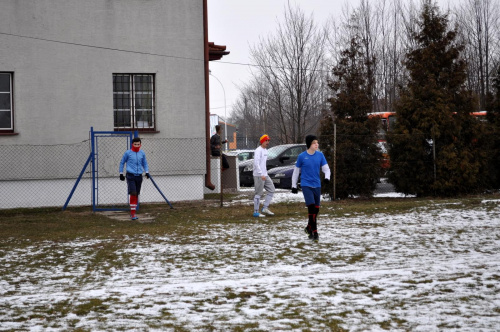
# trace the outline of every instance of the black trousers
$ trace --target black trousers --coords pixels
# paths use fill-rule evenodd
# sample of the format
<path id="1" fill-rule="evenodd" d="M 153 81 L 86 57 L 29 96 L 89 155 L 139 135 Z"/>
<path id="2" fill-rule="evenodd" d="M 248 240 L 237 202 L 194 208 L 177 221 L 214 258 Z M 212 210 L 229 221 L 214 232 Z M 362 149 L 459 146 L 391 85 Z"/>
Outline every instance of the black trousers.
<path id="1" fill-rule="evenodd" d="M 129 173 L 126 173 L 126 176 L 128 188 L 128 193 L 129 195 L 134 193 L 137 195 L 141 194 L 140 193 L 141 187 L 143 179 L 142 174 L 137 176 L 133 174 Z"/>

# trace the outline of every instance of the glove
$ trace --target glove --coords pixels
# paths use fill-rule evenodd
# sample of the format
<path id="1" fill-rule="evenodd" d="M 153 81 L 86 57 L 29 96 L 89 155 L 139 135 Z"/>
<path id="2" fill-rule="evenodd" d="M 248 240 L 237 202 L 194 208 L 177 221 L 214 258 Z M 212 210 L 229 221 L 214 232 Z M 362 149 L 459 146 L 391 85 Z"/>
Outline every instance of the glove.
<path id="1" fill-rule="evenodd" d="M 329 185 L 330 181 L 329 179 L 325 178 L 323 181 L 323 184 L 326 185 L 324 186 Z"/>
<path id="2" fill-rule="evenodd" d="M 145 175 L 147 179 L 150 179 L 150 175 L 151 174 L 147 173 Z"/>
<path id="3" fill-rule="evenodd" d="M 292 192 L 293 194 L 297 194 L 298 192 L 297 188 L 292 188 Z"/>
<path id="4" fill-rule="evenodd" d="M 121 181 L 124 181 L 125 180 L 125 176 L 122 174 L 120 174 L 120 177 L 119 177 Z"/>

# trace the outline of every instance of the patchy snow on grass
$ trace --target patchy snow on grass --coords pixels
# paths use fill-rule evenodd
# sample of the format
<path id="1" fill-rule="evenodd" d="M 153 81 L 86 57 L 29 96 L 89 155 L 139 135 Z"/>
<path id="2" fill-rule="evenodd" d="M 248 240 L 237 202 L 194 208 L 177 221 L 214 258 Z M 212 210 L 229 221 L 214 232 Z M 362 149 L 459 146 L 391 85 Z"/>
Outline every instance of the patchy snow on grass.
<path id="1" fill-rule="evenodd" d="M 97 270 L 88 268 L 99 253 L 99 246 L 107 245 L 108 241 L 77 241 L 69 243 L 45 243 L 0 253 L 0 265 L 4 267 L 0 284 L 0 330 L 54 331 L 80 329 L 96 331 L 131 330 L 173 331 L 182 327 L 186 330 L 231 330 L 237 327 L 243 330 L 322 331 L 334 329 L 337 325 L 349 331 L 444 331 L 498 331 L 500 324 L 500 212 L 497 201 L 485 201 L 473 209 L 466 210 L 454 205 L 428 205 L 403 214 L 346 215 L 335 219 L 319 217 L 320 243 L 310 243 L 303 231 L 304 219 L 281 220 L 278 216 L 261 221 L 249 218 L 232 228 L 200 221 L 197 226 L 204 231 L 189 238 L 159 237 L 148 236 L 132 239 L 110 260 L 123 262 L 118 266 L 104 263 Z"/>

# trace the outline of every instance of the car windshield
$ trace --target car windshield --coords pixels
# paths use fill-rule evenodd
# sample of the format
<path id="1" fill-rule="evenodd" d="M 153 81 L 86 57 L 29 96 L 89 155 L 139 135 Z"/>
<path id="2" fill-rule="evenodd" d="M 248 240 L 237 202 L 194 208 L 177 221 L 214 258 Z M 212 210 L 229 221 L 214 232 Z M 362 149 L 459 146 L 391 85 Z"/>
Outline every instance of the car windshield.
<path id="1" fill-rule="evenodd" d="M 271 159 L 273 159 L 277 157 L 284 151 L 288 148 L 290 147 L 288 146 L 276 146 L 268 149 L 268 160 Z"/>
<path id="2" fill-rule="evenodd" d="M 253 153 L 249 152 L 242 152 L 238 154 L 238 157 L 239 161 L 243 161 L 253 158 L 251 157 Z"/>

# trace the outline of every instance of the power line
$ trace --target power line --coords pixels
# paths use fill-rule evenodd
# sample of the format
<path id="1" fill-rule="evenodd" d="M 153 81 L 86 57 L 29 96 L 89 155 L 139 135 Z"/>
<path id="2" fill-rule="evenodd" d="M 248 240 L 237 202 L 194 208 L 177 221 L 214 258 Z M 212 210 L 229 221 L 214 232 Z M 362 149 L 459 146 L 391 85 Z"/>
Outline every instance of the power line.
<path id="1" fill-rule="evenodd" d="M 49 39 L 45 38 L 22 35 L 14 34 L 10 33 L 0 32 L 0 35 L 22 38 L 55 43 L 84 47 L 107 50 L 121 52 L 136 54 L 146 55 L 170 58 L 183 60 L 198 61 L 202 62 L 205 59 L 194 58 L 188 57 L 163 54 L 129 50 L 124 49 L 101 46 L 93 45 Z M 267 65 L 263 65 L 239 62 L 221 61 L 220 60 L 216 62 L 222 64 L 243 66 L 261 68 L 281 69 L 292 70 L 301 70 L 317 72 L 331 72 L 331 69 L 316 69 L 302 68 L 279 66 Z M 378 73 L 374 73 L 375 76 L 383 76 L 383 74 Z M 490 75 L 491 78 L 496 78 L 496 76 Z"/>
<path id="2" fill-rule="evenodd" d="M 63 44 L 68 45 L 84 47 L 107 50 L 121 52 L 137 54 L 155 56 L 162 57 L 185 60 L 198 61 L 204 61 L 204 59 L 195 58 L 169 55 L 165 54 L 153 53 L 141 51 L 136 51 L 123 49 L 79 43 L 37 37 L 15 34 L 10 33 L 0 32 L 0 35 L 22 38 L 41 41 Z M 221 61 L 217 61 L 217 63 L 232 65 L 247 66 L 261 68 L 267 68 L 297 70 L 318 71 L 322 72 L 324 71 L 328 72 L 328 70 L 313 70 L 306 68 L 301 69 L 290 67 L 277 66 L 267 65 L 260 65 L 256 64 L 235 62 Z"/>
<path id="3" fill-rule="evenodd" d="M 215 109 L 213 110 L 217 109 L 221 109 L 226 108 L 223 106 L 221 107 L 212 107 L 209 109 Z M 227 105 L 226 107 L 231 107 L 234 105 Z"/>
<path id="4" fill-rule="evenodd" d="M 199 61 L 203 61 L 203 59 L 185 57 L 169 55 L 139 51 L 128 50 L 124 49 L 115 48 L 100 46 L 79 43 L 69 42 L 57 40 L 43 38 L 30 36 L 20 35 L 8 33 L 0 32 L 0 35 L 4 35 L 9 36 L 29 39 L 50 42 L 69 45 L 85 47 L 92 48 L 108 50 L 122 52 L 138 54 L 145 55 L 149 55 L 163 57 L 178 59 L 186 60 Z"/>

